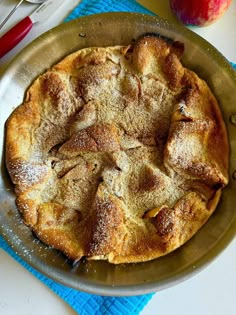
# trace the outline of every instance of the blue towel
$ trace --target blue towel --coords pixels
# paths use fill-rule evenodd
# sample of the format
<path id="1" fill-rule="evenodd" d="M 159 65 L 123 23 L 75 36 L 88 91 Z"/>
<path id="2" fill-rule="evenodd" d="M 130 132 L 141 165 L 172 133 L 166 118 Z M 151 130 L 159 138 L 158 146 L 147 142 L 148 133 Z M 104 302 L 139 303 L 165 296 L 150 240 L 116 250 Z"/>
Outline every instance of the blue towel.
<path id="1" fill-rule="evenodd" d="M 230 62 L 230 63 L 235 70 L 236 70 L 236 63 Z"/>
<path id="2" fill-rule="evenodd" d="M 65 21 L 68 21 L 76 18 L 82 16 L 94 14 L 104 12 L 137 12 L 146 14 L 155 15 L 155 14 L 139 4 L 134 0 L 82 0 L 78 7 L 74 9 L 72 13 L 67 17 Z"/>
<path id="3" fill-rule="evenodd" d="M 35 276 L 46 285 L 66 302 L 77 312 L 81 315 L 138 315 L 154 294 L 148 294 L 139 296 L 127 297 L 104 297 L 80 292 L 57 283 L 41 274 L 30 266 L 16 254 L 0 235 L 0 247 L 3 249 Z M 83 0 L 76 9 L 75 8 L 65 21 L 68 21 L 77 17 L 102 12 L 115 12 L 119 11 L 128 12 L 136 12 L 154 15 L 153 13 L 137 3 L 133 0 Z M 236 70 L 236 64 L 231 64 Z"/>

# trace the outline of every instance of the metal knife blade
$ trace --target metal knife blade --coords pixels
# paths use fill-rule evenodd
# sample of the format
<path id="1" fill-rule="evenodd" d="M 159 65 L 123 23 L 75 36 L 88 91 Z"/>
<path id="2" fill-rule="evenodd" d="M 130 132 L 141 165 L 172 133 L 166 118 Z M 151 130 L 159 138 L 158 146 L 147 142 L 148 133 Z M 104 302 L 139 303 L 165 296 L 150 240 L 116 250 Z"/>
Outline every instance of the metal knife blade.
<path id="1" fill-rule="evenodd" d="M 56 10 L 60 8 L 65 1 L 63 0 L 47 0 L 47 1 L 40 5 L 29 17 L 31 19 L 32 23 L 40 22 L 46 20 L 56 12 Z"/>

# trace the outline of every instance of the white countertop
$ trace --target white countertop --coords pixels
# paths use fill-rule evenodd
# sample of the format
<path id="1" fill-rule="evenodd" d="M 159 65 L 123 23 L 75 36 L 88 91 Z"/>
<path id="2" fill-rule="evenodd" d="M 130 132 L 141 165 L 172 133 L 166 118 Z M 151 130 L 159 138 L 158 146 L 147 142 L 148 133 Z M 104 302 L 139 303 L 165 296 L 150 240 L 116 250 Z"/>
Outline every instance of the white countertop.
<path id="1" fill-rule="evenodd" d="M 236 314 L 236 303 L 235 305 L 236 291 L 235 287 L 236 281 L 236 240 L 234 240 L 222 254 L 212 263 L 205 269 L 190 279 L 176 286 L 157 293 L 148 304 L 141 313 L 141 315 L 154 315 L 158 314 L 169 315 L 174 313 L 176 315 L 221 315 L 223 314 L 232 315 Z M 73 315 L 77 314 L 72 309 L 49 289 L 10 257 L 0 248 L 0 315 Z M 233 0 L 231 6 L 227 12 L 219 21 L 212 25 L 204 28 L 193 28 L 194 31 L 209 41 L 224 55 L 231 61 L 236 63 L 236 39 L 235 35 L 236 25 L 236 0 Z M 28 43 L 40 34 L 60 23 L 79 2 L 79 0 L 66 0 L 64 8 L 55 14 L 52 19 L 43 24 L 34 25 L 32 30 L 20 44 L 4 57 L 0 61 L 0 70 L 5 68 L 12 58 Z M 167 0 L 140 0 L 138 1 L 160 16 L 168 19 L 177 22 L 170 11 Z M 10 20 L 0 32 L 0 36 L 8 29 L 34 9 L 35 5 L 24 2 Z M 17 1 L 9 0 L 4 0 L 0 5 L 0 22 Z"/>

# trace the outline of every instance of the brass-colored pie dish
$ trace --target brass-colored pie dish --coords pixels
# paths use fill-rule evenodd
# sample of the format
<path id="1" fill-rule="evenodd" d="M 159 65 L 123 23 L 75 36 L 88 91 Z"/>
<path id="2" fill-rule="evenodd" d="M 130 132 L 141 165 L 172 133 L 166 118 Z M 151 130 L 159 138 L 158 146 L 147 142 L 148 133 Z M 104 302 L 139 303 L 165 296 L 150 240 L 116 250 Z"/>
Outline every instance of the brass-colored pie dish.
<path id="1" fill-rule="evenodd" d="M 35 239 L 28 228 L 22 225 L 21 219 L 15 206 L 13 190 L 3 163 L 2 168 L 3 177 L 1 198 L 2 202 L 1 222 L 3 235 L 20 255 L 35 268 L 56 280 L 75 288 L 94 293 L 112 295 L 128 295 L 145 293 L 166 287 L 184 279 L 198 270 L 215 257 L 234 235 L 235 217 L 232 207 L 234 197 L 233 190 L 235 183 L 232 179 L 223 193 L 221 201 L 215 212 L 207 223 L 196 235 L 181 248 L 162 258 L 149 262 L 127 265 L 113 266 L 105 262 L 87 261 L 82 261 L 76 268 L 60 254 L 55 250 L 47 247 Z M 227 127 L 231 147 L 230 158 L 230 175 L 235 169 L 232 144 L 234 125 L 230 123 L 230 118 L 233 113 L 234 100 L 235 74 L 225 59 L 212 47 L 206 42 L 186 29 L 171 25 L 161 19 L 139 14 L 113 13 L 92 16 L 73 21 L 58 27 L 40 37 L 20 53 L 4 74 L 0 88 L 0 92 L 2 96 L 1 117 L 3 126 L 13 108 L 20 104 L 23 99 L 25 91 L 36 77 L 68 54 L 81 48 L 95 46 L 127 45 L 142 35 L 155 33 L 171 40 L 184 43 L 185 47 L 183 62 L 187 67 L 193 70 L 209 84 L 219 102 Z M 113 34 L 108 33 L 112 23 Z"/>

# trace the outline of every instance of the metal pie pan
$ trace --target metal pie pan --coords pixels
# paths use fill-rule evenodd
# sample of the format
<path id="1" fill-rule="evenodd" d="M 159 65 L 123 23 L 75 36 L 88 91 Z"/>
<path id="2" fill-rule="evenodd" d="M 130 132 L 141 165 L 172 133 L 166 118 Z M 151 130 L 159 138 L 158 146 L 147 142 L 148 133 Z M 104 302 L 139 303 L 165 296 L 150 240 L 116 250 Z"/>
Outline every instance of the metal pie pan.
<path id="1" fill-rule="evenodd" d="M 183 63 L 195 71 L 209 83 L 220 104 L 227 127 L 230 141 L 230 175 L 236 170 L 236 128 L 230 117 L 236 110 L 236 75 L 228 62 L 214 47 L 194 33 L 183 27 L 171 24 L 161 18 L 132 13 L 105 13 L 85 17 L 63 24 L 42 35 L 25 48 L 13 61 L 1 78 L 0 87 L 1 152 L 2 156 L 0 187 L 0 229 L 5 238 L 17 253 L 21 257 L 33 267 L 45 275 L 67 286 L 86 292 L 102 295 L 122 296 L 137 295 L 161 290 L 177 284 L 194 275 L 214 259 L 227 245 L 234 237 L 236 226 L 236 182 L 231 175 L 230 184 L 225 188 L 221 201 L 215 212 L 208 221 L 190 241 L 180 248 L 165 256 L 149 262 L 135 264 L 113 265 L 103 261 L 93 261 L 83 262 L 75 268 L 62 254 L 55 250 L 46 246 L 37 240 L 23 223 L 14 203 L 15 198 L 12 185 L 6 170 L 4 160 L 4 126 L 6 120 L 14 108 L 22 102 L 26 89 L 36 77 L 65 56 L 80 48 L 95 46 L 126 45 L 140 36 L 149 33 L 159 34 L 165 37 L 183 42 L 185 46 L 185 52 L 183 58 Z"/>

